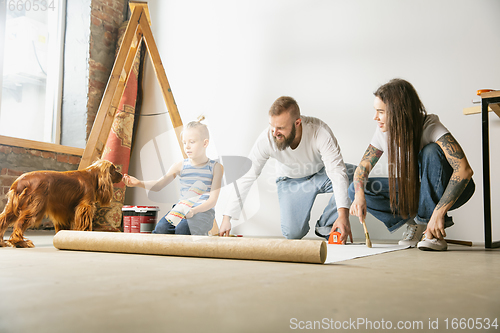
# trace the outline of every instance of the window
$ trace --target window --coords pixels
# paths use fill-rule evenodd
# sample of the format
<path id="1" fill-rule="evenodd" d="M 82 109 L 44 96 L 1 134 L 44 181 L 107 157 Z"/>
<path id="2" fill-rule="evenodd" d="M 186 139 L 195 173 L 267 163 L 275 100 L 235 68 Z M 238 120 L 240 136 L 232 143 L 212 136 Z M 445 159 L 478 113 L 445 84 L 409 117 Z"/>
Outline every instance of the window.
<path id="1" fill-rule="evenodd" d="M 0 0 L 0 82 L 2 88 L 0 94 L 0 135 L 19 138 L 59 144 L 59 134 L 62 75 L 62 61 L 64 34 L 65 10 L 65 0 Z"/>

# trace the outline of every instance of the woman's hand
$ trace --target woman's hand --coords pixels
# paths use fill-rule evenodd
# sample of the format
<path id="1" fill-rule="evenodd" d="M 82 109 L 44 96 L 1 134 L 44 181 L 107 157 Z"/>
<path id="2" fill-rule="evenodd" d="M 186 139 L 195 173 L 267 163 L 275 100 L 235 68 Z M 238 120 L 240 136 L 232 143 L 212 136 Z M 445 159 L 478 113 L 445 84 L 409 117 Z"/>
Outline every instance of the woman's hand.
<path id="1" fill-rule="evenodd" d="M 351 205 L 350 210 L 350 214 L 354 216 L 357 216 L 360 220 L 360 222 L 365 219 L 367 211 L 367 207 L 366 200 L 357 196 L 356 195 L 355 199 Z"/>
<path id="2" fill-rule="evenodd" d="M 437 238 L 442 240 L 445 236 L 446 238 L 445 225 L 445 217 L 440 214 L 439 214 L 435 211 L 434 211 L 427 225 L 427 227 L 424 233 L 428 239 Z"/>

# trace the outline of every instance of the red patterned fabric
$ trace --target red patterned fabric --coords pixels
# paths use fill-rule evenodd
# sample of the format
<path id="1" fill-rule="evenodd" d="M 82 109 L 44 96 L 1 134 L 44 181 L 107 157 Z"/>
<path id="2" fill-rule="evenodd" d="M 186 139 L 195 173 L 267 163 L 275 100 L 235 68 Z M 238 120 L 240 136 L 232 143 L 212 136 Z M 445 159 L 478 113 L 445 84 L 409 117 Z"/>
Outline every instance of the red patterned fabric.
<path id="1" fill-rule="evenodd" d="M 113 124 L 103 152 L 102 159 L 110 161 L 114 163 L 122 174 L 128 173 L 134 123 L 134 118 L 138 89 L 138 82 L 140 63 L 140 49 L 139 49 L 130 74 L 121 100 L 114 118 Z M 109 207 L 100 207 L 97 212 L 93 224 L 93 230 L 104 231 L 120 231 L 122 218 L 122 208 L 125 196 L 125 185 L 121 182 L 114 185 L 114 197 Z M 120 28 L 120 37 L 118 45 L 120 44 L 128 22 L 125 22 Z"/>

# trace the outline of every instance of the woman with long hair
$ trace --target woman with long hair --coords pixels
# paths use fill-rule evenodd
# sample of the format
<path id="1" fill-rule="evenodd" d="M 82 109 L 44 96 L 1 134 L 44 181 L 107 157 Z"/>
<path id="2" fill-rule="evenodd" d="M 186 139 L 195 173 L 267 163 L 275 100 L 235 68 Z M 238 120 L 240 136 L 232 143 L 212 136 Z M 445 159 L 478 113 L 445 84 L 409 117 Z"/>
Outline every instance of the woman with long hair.
<path id="1" fill-rule="evenodd" d="M 446 213 L 465 204 L 474 193 L 475 185 L 472 179 L 473 172 L 461 147 L 448 130 L 439 120 L 437 115 L 427 113 L 414 87 L 407 81 L 400 79 L 394 79 L 376 89 L 374 102 L 375 114 L 374 119 L 378 125 L 372 140 L 355 172 L 354 180 L 349 189 L 349 195 L 352 201 L 350 213 L 361 219 L 365 218 L 367 211 L 383 222 L 391 233 L 406 223 L 407 229 L 399 243 L 403 245 L 415 246 L 423 250 L 447 250 L 445 228 L 453 225 L 452 218 Z M 370 172 L 385 151 L 388 155 L 388 177 L 368 178 Z"/>

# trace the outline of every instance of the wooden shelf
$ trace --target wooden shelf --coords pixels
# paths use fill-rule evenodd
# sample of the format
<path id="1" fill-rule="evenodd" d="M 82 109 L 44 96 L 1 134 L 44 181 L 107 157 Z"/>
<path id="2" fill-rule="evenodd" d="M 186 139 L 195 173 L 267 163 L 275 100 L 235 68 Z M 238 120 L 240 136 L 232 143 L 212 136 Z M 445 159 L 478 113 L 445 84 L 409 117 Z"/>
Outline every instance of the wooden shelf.
<path id="1" fill-rule="evenodd" d="M 473 106 L 475 107 L 464 108 L 463 110 L 463 114 L 465 115 L 476 114 L 480 114 L 482 111 L 481 106 Z M 500 118 L 500 105 L 496 104 L 490 104 L 488 110 L 490 112 L 495 112 Z"/>
<path id="2" fill-rule="evenodd" d="M 463 114 L 466 115 L 475 114 L 479 114 L 482 112 L 482 108 L 480 104 L 479 106 L 470 107 L 466 108 L 463 109 Z M 500 97 L 500 90 L 496 90 L 498 91 L 493 91 L 481 94 L 481 99 L 487 98 L 491 98 Z M 488 111 L 490 112 L 494 111 L 499 118 L 500 116 L 500 104 L 489 104 Z"/>

